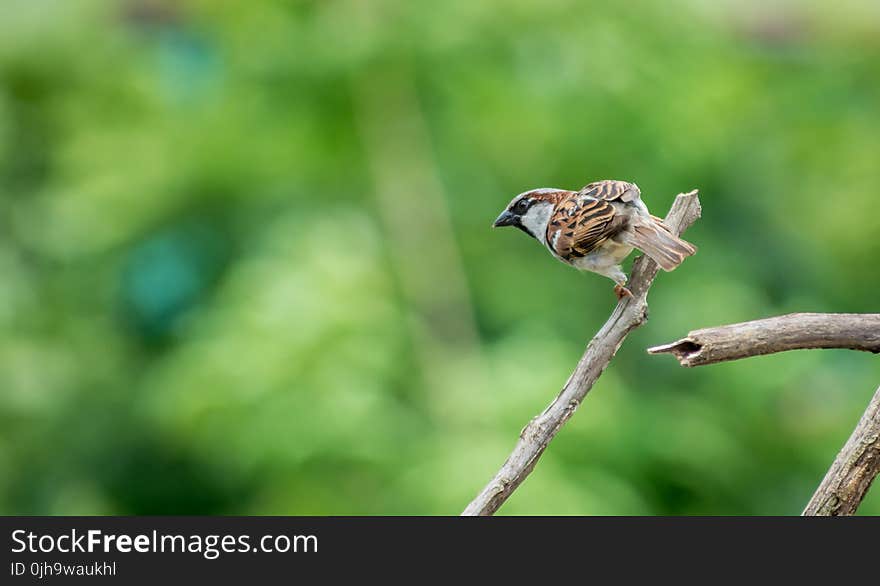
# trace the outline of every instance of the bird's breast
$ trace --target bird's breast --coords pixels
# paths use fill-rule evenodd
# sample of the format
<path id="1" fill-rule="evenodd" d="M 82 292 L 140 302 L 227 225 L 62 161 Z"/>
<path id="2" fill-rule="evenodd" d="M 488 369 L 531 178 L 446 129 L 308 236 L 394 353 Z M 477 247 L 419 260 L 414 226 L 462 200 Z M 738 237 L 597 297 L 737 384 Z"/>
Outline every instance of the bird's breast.
<path id="1" fill-rule="evenodd" d="M 633 247 L 608 239 L 595 249 L 583 257 L 575 258 L 565 261 L 579 269 L 584 270 L 595 271 L 619 265 L 632 251 Z"/>

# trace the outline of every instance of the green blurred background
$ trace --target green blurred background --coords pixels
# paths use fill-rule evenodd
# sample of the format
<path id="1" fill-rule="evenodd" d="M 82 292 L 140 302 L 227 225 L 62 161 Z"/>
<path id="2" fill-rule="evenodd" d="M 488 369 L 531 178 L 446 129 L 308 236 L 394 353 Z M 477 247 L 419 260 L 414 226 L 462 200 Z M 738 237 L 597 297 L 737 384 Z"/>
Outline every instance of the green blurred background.
<path id="1" fill-rule="evenodd" d="M 880 253 L 880 5 L 876 1 L 796 2 L 682 0 L 658 2 L 500 1 L 172 1 L 6 0 L 0 9 L 0 513 L 14 514 L 457 514 L 499 468 L 523 426 L 553 398 L 615 302 L 610 281 L 566 267 L 521 233 L 488 229 L 512 195 L 541 185 L 575 189 L 601 177 L 636 181 L 652 211 L 663 216 L 677 192 L 700 188 L 705 216 L 687 235 L 701 250 L 674 273 L 660 275 L 651 294 L 651 320 L 631 338 L 502 514 L 799 514 L 880 382 L 877 357 L 846 351 L 799 352 L 692 370 L 644 351 L 693 329 L 794 311 L 876 312 Z M 875 488 L 860 513 L 880 514 L 880 489 Z"/>

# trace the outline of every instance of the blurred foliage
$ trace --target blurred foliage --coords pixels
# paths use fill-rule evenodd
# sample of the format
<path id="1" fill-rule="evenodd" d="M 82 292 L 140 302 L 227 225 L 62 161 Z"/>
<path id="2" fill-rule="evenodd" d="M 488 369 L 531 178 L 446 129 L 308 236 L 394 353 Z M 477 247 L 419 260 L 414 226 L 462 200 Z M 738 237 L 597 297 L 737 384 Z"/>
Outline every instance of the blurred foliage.
<path id="1" fill-rule="evenodd" d="M 798 514 L 880 383 L 877 358 L 844 351 L 802 352 L 692 370 L 643 350 L 697 328 L 793 311 L 877 312 L 880 246 L 880 7 L 872 0 L 827 3 L 687 0 L 668 2 L 319 0 L 315 1 L 6 0 L 0 10 L 0 510 L 7 514 L 456 514 L 502 464 L 522 426 L 552 399 L 614 302 L 610 281 L 567 268 L 518 232 L 488 230 L 493 218 L 514 194 L 539 185 L 575 188 L 600 177 L 634 180 L 655 213 L 663 215 L 677 192 L 700 187 L 705 217 L 687 235 L 701 250 L 674 273 L 660 275 L 651 296 L 651 321 L 633 335 L 532 475 L 501 511 L 508 514 Z M 860 512 L 880 515 L 876 487 Z"/>

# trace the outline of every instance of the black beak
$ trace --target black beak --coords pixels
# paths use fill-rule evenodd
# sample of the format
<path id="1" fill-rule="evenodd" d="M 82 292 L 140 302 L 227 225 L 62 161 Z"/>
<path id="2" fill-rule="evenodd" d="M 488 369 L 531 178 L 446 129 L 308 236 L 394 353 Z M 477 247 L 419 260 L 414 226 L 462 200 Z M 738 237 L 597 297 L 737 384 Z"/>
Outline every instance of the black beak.
<path id="1" fill-rule="evenodd" d="M 493 227 L 500 227 L 517 225 L 519 222 L 519 217 L 507 210 L 506 210 L 500 214 L 493 224 Z"/>

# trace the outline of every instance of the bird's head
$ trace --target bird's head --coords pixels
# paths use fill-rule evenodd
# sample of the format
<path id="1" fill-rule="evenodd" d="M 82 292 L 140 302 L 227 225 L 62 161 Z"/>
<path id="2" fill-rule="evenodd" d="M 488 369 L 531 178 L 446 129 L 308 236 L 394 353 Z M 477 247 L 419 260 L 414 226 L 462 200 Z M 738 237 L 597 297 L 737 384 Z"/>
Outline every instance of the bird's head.
<path id="1" fill-rule="evenodd" d="M 505 209 L 493 223 L 493 227 L 514 226 L 525 232 L 539 241 L 545 244 L 545 237 L 548 224 L 558 202 L 569 191 L 553 188 L 541 188 L 528 191 L 514 197 Z"/>

